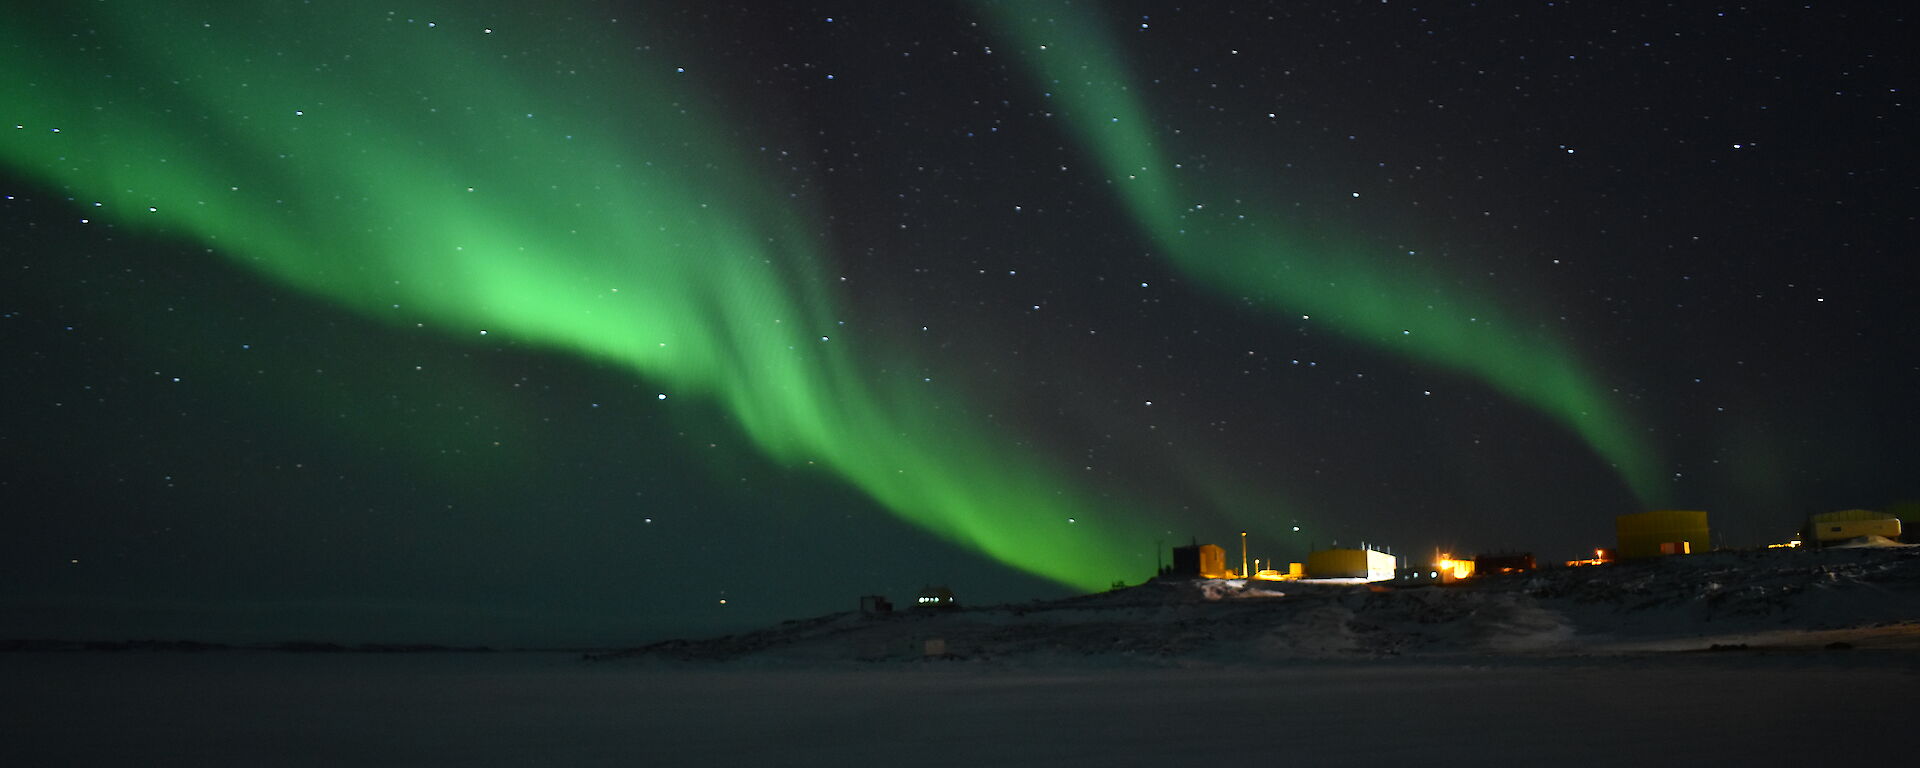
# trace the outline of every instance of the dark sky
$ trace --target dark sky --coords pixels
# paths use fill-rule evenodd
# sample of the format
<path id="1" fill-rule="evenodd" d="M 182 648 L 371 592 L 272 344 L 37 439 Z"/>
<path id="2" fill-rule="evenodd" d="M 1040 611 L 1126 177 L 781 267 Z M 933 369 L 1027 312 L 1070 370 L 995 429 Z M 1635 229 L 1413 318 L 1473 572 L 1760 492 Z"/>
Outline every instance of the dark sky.
<path id="1" fill-rule="evenodd" d="M 1249 533 L 1255 556 L 1298 561 L 1311 545 L 1381 543 L 1404 555 L 1528 549 L 1551 561 L 1610 544 L 1612 516 L 1659 506 L 1708 509 L 1721 546 L 1784 540 L 1807 513 L 1916 500 L 1915 187 L 1908 20 L 1870 4 L 1410 3 L 748 4 L 264 4 L 257 10 L 111 3 L 30 11 L 0 34 L 0 195 L 0 388 L 0 636 L 614 644 L 732 629 L 852 607 L 857 595 L 948 584 L 968 603 L 1050 597 L 1151 575 L 1159 545 Z"/>

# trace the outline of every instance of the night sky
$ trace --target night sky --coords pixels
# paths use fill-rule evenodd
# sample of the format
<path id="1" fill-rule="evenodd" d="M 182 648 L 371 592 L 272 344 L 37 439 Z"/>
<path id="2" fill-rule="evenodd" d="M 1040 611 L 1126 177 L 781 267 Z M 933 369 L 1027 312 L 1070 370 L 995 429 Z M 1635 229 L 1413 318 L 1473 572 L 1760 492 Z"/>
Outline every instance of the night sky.
<path id="1" fill-rule="evenodd" d="M 1551 561 L 1611 544 L 1613 515 L 1662 507 L 1709 509 L 1718 545 L 1784 541 L 1808 513 L 1920 500 L 1915 323 L 1913 29 L 1889 4 L 1411 3 L 1293 3 L 141 3 L 29 4 L 0 25 L 0 353 L 0 636 L 603 644 L 721 631 L 855 607 L 856 596 L 945 584 L 973 604 L 1060 596 L 1151 576 L 1161 546 L 1250 536 L 1253 557 L 1286 562 L 1315 546 L 1381 544 L 1407 556 L 1528 549 Z"/>

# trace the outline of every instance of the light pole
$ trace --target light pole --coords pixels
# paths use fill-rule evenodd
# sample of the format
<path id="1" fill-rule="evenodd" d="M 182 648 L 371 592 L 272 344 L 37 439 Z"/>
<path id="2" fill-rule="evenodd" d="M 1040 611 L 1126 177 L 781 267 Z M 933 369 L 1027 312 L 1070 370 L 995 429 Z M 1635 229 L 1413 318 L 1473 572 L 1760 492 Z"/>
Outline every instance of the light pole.
<path id="1" fill-rule="evenodd" d="M 1243 579 L 1249 578 L 1248 570 L 1247 549 L 1247 532 L 1243 530 L 1241 533 L 1242 564 L 1241 575 Z"/>

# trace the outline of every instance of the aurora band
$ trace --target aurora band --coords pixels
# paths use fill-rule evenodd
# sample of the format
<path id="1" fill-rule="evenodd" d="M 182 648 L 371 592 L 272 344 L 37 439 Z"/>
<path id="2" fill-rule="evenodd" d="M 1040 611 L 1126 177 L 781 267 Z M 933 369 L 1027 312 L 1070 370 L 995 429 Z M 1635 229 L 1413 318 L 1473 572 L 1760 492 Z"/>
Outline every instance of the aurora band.
<path id="1" fill-rule="evenodd" d="M 823 273 L 819 235 L 729 139 L 741 132 L 705 104 L 682 60 L 497 3 L 453 3 L 431 16 L 367 3 L 267 4 L 237 15 L 221 4 L 184 2 L 133 9 L 57 4 L 21 10 L 0 27 L 0 102 L 8 112 L 0 160 L 18 174 L 69 197 L 96 224 L 203 244 L 210 253 L 356 312 L 470 338 L 544 345 L 619 364 L 676 393 L 713 398 L 766 455 L 781 463 L 823 465 L 907 521 L 1021 570 L 1086 590 L 1140 574 L 1152 527 L 1143 512 L 1097 496 L 1047 457 L 982 432 L 955 388 L 873 371 L 915 371 L 911 358 L 836 324 L 846 313 Z"/>
<path id="2" fill-rule="evenodd" d="M 1307 316 L 1340 335 L 1425 363 L 1470 375 L 1510 398 L 1544 412 L 1577 435 L 1614 470 L 1643 504 L 1660 504 L 1662 493 L 1654 454 L 1636 424 L 1566 345 L 1540 325 L 1514 318 L 1488 298 L 1469 295 L 1425 265 L 1389 262 L 1367 249 L 1310 235 L 1270 212 L 1278 206 L 1241 205 L 1236 216 L 1201 212 L 1192 200 L 1259 199 L 1257 189 L 1220 189 L 1220 179 L 1188 175 L 1164 148 L 1174 139 L 1153 128 L 1157 120 L 1129 78 L 1120 47 L 1106 30 L 1114 21 L 1070 2 L 983 2 L 976 6 L 1012 44 L 1013 53 L 1045 93 L 1051 107 L 1095 159 L 1123 207 L 1177 269 L 1228 300 L 1251 296 L 1292 316 Z M 1232 149 L 1213 146 L 1214 165 L 1230 164 Z"/>

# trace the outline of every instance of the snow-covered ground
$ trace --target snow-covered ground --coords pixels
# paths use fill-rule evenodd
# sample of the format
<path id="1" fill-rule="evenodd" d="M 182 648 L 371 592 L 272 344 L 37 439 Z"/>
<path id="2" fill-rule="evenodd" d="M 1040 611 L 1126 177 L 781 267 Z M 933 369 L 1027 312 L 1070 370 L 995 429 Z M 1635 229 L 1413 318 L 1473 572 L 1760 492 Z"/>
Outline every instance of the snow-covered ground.
<path id="1" fill-rule="evenodd" d="M 1352 761 L 1509 761 L 1528 764 L 1817 765 L 1867 758 L 1900 765 L 1916 762 L 1903 728 L 1920 682 L 1920 551 L 1901 550 L 1718 554 L 1491 579 L 1452 588 L 1165 582 L 1062 601 L 876 618 L 840 613 L 735 636 L 668 643 L 594 657 L 546 653 L 302 653 L 249 650 L 0 653 L 0 765 L 922 765 L 927 766 L 1202 765 L 1224 761 L 1313 765 Z"/>
<path id="2" fill-rule="evenodd" d="M 933 651 L 967 660 L 1026 666 L 1227 664 L 1405 656 L 1446 658 L 1521 654 L 1586 656 L 1652 650 L 1706 649 L 1714 645 L 1805 644 L 1806 631 L 1874 630 L 1874 645 L 1917 645 L 1903 628 L 1920 624 L 1920 548 L 1861 550 L 1727 552 L 1475 579 L 1458 585 L 1412 584 L 1342 585 L 1254 581 L 1164 581 L 1066 600 L 953 611 L 906 611 L 882 618 L 845 613 L 798 621 L 740 635 L 663 643 L 612 655 L 613 659 L 664 659 L 801 664 L 915 661 Z"/>
<path id="3" fill-rule="evenodd" d="M 1044 669 L 966 662 L 777 667 L 742 664 L 585 663 L 562 654 L 0 653 L 0 765 L 188 766 L 232 765 L 1019 766 L 1219 765 L 1230 759 L 1263 765 L 1406 764 L 1461 757 L 1536 765 L 1822 765 L 1861 757 L 1908 765 L 1912 751 L 1901 730 L 1920 676 L 1912 654 L 1848 652 L 1485 660 L 1466 663 L 1396 660 L 1162 667 Z"/>

